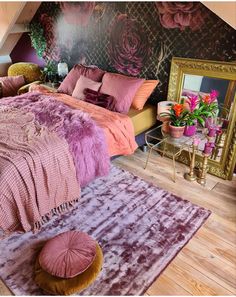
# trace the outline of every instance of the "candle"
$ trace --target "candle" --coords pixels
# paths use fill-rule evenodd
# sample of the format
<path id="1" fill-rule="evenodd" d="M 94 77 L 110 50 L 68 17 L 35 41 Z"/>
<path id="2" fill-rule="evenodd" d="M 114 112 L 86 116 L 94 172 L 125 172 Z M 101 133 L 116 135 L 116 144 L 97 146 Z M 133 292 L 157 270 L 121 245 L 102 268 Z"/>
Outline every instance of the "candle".
<path id="1" fill-rule="evenodd" d="M 193 140 L 193 144 L 194 146 L 198 146 L 201 140 L 200 139 L 200 138 L 195 137 Z"/>
<path id="2" fill-rule="evenodd" d="M 217 128 L 215 125 L 211 125 L 209 128 L 208 136 L 211 137 L 215 137 L 216 136 Z"/>
<path id="3" fill-rule="evenodd" d="M 214 147 L 215 146 L 214 143 L 210 142 L 206 142 L 203 153 L 206 155 L 210 155 L 211 154 Z"/>
<path id="4" fill-rule="evenodd" d="M 222 128 L 220 127 L 218 127 L 216 131 L 217 136 L 218 135 L 222 134 Z"/>
<path id="5" fill-rule="evenodd" d="M 229 120 L 225 119 L 223 119 L 222 129 L 227 129 L 228 128 Z"/>

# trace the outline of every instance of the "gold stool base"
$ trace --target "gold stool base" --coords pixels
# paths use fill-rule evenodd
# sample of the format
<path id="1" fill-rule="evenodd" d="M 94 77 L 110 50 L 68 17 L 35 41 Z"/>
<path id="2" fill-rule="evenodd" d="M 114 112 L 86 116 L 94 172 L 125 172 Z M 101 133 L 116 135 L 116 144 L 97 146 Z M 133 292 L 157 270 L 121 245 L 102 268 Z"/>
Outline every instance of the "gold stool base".
<path id="1" fill-rule="evenodd" d="M 197 182 L 201 185 L 205 186 L 206 184 L 206 179 L 204 178 L 197 178 Z"/>

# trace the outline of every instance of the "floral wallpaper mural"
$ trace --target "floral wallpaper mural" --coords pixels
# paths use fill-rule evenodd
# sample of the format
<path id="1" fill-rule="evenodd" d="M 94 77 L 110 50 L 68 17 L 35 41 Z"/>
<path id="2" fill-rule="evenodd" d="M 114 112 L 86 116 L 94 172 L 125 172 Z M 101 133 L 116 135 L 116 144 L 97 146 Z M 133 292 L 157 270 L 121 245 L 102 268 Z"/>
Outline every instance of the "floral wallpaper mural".
<path id="1" fill-rule="evenodd" d="M 97 65 L 103 69 L 128 75 L 153 79 L 158 78 L 160 82 L 153 95 L 153 99 L 158 100 L 166 98 L 170 65 L 173 56 L 205 59 L 230 61 L 236 59 L 235 38 L 234 30 L 199 2 L 43 2 L 36 14 L 32 22 L 40 23 L 43 28 L 47 45 L 43 55 L 46 61 L 66 61 L 70 67 L 77 63 L 84 63 L 90 65 Z"/>

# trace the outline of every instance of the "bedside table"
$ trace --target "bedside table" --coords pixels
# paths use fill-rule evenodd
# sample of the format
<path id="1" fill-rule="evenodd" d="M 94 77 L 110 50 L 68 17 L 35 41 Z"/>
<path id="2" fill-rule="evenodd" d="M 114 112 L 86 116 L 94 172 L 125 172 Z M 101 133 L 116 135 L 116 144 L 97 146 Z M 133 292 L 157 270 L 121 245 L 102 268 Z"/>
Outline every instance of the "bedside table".
<path id="1" fill-rule="evenodd" d="M 166 155 L 167 156 L 171 158 L 172 158 L 173 164 L 173 181 L 176 182 L 176 159 L 181 153 L 184 149 L 188 150 L 190 156 L 190 149 L 192 146 L 193 138 L 194 136 L 191 137 L 183 136 L 179 138 L 174 138 L 172 137 L 168 134 L 162 131 L 162 126 L 164 125 L 160 125 L 145 133 L 145 141 L 147 145 L 149 148 L 149 150 L 144 169 L 146 169 L 148 164 L 149 158 L 153 150 L 154 150 L 160 153 L 162 157 Z M 171 150 L 167 150 L 168 146 L 170 146 L 173 148 Z M 206 137 L 203 134 L 202 137 Z"/>

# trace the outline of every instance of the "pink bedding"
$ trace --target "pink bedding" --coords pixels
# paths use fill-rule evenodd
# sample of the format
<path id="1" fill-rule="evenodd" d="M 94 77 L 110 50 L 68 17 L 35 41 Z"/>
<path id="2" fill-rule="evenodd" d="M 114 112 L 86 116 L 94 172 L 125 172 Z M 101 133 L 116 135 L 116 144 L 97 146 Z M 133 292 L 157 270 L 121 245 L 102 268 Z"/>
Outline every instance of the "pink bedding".
<path id="1" fill-rule="evenodd" d="M 134 137 L 134 130 L 131 120 L 128 116 L 110 111 L 63 94 L 49 92 L 45 90 L 39 92 L 29 93 L 24 95 L 2 99 L 0 103 L 0 229 L 6 232 L 21 230 L 26 231 L 40 229 L 41 225 L 55 212 L 61 212 L 70 208 L 79 197 L 80 191 L 80 184 L 84 185 L 96 177 L 107 174 L 109 166 L 108 162 L 103 162 L 110 156 L 132 154 L 137 147 Z M 90 142 L 91 149 L 87 148 Z"/>
<path id="2" fill-rule="evenodd" d="M 35 85 L 32 89 L 32 91 L 38 91 L 45 94 L 50 93 L 50 96 L 74 108 L 79 109 L 88 113 L 95 122 L 104 130 L 110 156 L 121 155 L 128 155 L 133 153 L 138 147 L 136 141 L 135 143 L 134 128 L 131 119 L 126 115 L 115 112 L 110 111 L 104 108 L 79 100 L 68 95 L 54 92 L 50 92 L 48 89 L 41 86 Z"/>

